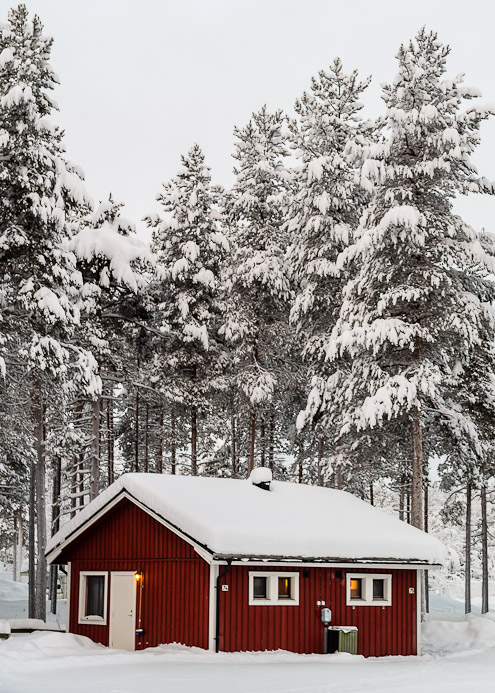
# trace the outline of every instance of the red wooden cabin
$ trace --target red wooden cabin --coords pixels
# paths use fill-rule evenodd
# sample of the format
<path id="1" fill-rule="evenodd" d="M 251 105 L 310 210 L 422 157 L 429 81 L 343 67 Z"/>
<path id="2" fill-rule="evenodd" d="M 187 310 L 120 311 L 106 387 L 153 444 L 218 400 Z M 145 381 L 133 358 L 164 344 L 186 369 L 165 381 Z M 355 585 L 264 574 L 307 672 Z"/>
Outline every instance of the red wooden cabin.
<path id="1" fill-rule="evenodd" d="M 87 636 L 107 646 L 133 650 L 173 642 L 219 651 L 253 651 L 282 649 L 303 653 L 322 653 L 336 649 L 322 620 L 322 608 L 332 609 L 330 627 L 357 627 L 358 653 L 368 656 L 420 654 L 419 611 L 422 569 L 439 567 L 444 560 L 444 548 L 437 540 L 343 491 L 279 482 L 265 483 L 269 489 L 258 487 L 249 481 L 147 474 L 125 474 L 67 524 L 50 541 L 47 552 L 48 562 L 68 565 L 69 579 L 67 631 Z"/>

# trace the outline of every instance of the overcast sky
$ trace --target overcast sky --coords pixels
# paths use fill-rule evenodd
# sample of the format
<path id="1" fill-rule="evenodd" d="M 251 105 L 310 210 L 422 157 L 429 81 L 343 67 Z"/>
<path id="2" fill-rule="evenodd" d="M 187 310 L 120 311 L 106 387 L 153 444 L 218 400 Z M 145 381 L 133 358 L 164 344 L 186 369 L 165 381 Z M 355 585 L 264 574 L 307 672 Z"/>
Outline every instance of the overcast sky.
<path id="1" fill-rule="evenodd" d="M 390 81 L 396 72 L 395 54 L 401 42 L 409 40 L 423 24 L 439 33 L 439 38 L 453 48 L 448 65 L 450 76 L 464 71 L 467 84 L 482 89 L 484 102 L 495 102 L 495 75 L 493 49 L 495 2 L 488 0 L 409 0 L 126 0 L 28 0 L 27 7 L 41 16 L 47 34 L 55 38 L 51 62 L 62 83 L 55 93 L 60 109 L 57 122 L 65 129 L 68 157 L 85 169 L 88 190 L 96 201 L 113 192 L 115 198 L 126 202 L 125 215 L 136 221 L 157 208 L 154 199 L 162 183 L 177 172 L 180 156 L 196 141 L 203 147 L 215 182 L 228 186 L 232 181 L 233 125 L 244 125 L 252 113 L 265 103 L 272 109 L 280 107 L 291 114 L 294 101 L 309 85 L 310 77 L 340 55 L 346 70 L 358 69 L 363 76 L 372 74 L 373 80 L 363 99 L 369 117 L 381 113 L 380 83 Z M 474 197 L 458 202 L 457 209 L 469 223 L 495 231 L 495 200 Z M 495 180 L 495 118 L 482 129 L 482 143 L 475 159 L 481 173 Z M 13 2 L 0 1 L 2 22 Z"/>

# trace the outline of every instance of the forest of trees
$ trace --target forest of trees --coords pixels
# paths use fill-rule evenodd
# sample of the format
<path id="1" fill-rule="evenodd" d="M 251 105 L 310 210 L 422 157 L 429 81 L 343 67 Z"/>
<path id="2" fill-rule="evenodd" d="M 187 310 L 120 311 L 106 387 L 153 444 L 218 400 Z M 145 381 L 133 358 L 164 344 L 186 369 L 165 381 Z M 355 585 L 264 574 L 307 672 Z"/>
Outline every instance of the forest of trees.
<path id="1" fill-rule="evenodd" d="M 264 107 L 234 132 L 235 184 L 228 190 L 214 184 L 198 143 L 182 156 L 179 172 L 158 193 L 161 211 L 144 219 L 153 234 L 150 247 L 136 237 L 134 224 L 121 215 L 122 204 L 110 196 L 93 210 L 81 170 L 65 156 L 62 131 L 53 121 L 56 76 L 49 63 L 52 40 L 44 37 L 41 21 L 20 4 L 0 28 L 0 556 L 12 562 L 18 577 L 23 541 L 29 557 L 30 617 L 46 617 L 46 539 L 124 471 L 245 477 L 255 465 L 270 466 L 276 478 L 347 489 L 374 504 L 379 490 L 403 520 L 428 530 L 430 466 L 433 462 L 445 501 L 441 517 L 465 532 L 466 609 L 470 609 L 471 548 L 479 545 L 479 571 L 483 581 L 483 611 L 488 609 L 489 548 L 495 469 L 495 282 L 495 235 L 472 228 L 452 211 L 456 195 L 495 193 L 495 185 L 478 173 L 470 158 L 480 141 L 480 126 L 494 111 L 477 103 L 478 91 L 446 76 L 447 47 L 424 28 L 397 53 L 397 77 L 383 88 L 383 113 L 375 121 L 365 118 L 360 100 L 369 82 L 337 60 L 311 80 L 307 91 L 295 103 L 293 117 Z M 51 568 L 52 597 L 56 592 L 57 568 Z"/>

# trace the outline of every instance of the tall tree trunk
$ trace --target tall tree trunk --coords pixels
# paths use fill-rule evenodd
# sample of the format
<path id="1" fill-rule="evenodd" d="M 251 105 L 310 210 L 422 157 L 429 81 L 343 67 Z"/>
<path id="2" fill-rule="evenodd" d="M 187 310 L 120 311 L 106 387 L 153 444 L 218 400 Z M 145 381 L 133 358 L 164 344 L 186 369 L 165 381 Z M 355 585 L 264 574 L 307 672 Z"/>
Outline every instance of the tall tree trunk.
<path id="1" fill-rule="evenodd" d="M 147 474 L 149 471 L 149 403 L 150 402 L 146 401 L 145 414 L 145 443 L 144 466 L 144 470 Z"/>
<path id="2" fill-rule="evenodd" d="M 423 529 L 424 523 L 423 496 L 423 464 L 422 441 L 422 434 L 419 409 L 414 406 L 412 414 L 412 445 L 413 449 L 412 472 L 411 495 L 411 508 L 410 523 L 419 529 Z"/>
<path id="3" fill-rule="evenodd" d="M 323 463 L 324 445 L 324 441 L 321 435 L 318 440 L 317 466 L 317 486 L 323 486 Z"/>
<path id="4" fill-rule="evenodd" d="M 90 473 L 90 501 L 97 497 L 99 489 L 100 453 L 100 418 L 101 398 L 99 397 L 92 402 L 92 431 L 91 450 Z"/>
<path id="5" fill-rule="evenodd" d="M 174 475 L 176 474 L 176 416 L 174 407 L 172 407 L 171 412 L 171 474 Z"/>
<path id="6" fill-rule="evenodd" d="M 249 431 L 249 439 L 248 462 L 248 466 L 247 471 L 248 477 L 254 468 L 255 464 L 255 446 L 256 424 L 256 411 L 253 405 L 250 406 Z"/>
<path id="7" fill-rule="evenodd" d="M 197 410 L 196 406 L 192 406 L 191 409 L 191 475 L 196 476 L 198 472 L 197 465 Z"/>
<path id="8" fill-rule="evenodd" d="M 262 418 L 260 428 L 260 437 L 261 459 L 261 466 L 264 467 L 266 466 L 266 448 L 265 425 L 265 421 L 263 416 Z"/>
<path id="9" fill-rule="evenodd" d="M 297 444 L 298 450 L 298 483 L 302 483 L 303 481 L 303 459 L 304 455 L 303 454 L 304 450 L 302 441 L 300 440 L 299 439 Z"/>
<path id="10" fill-rule="evenodd" d="M 12 577 L 13 581 L 17 581 L 18 565 L 18 518 L 14 513 L 13 522 L 14 531 L 13 538 L 13 564 Z"/>
<path id="11" fill-rule="evenodd" d="M 466 508 L 465 531 L 465 614 L 471 613 L 472 608 L 471 599 L 471 543 L 472 507 L 472 486 L 469 480 L 466 487 Z"/>
<path id="12" fill-rule="evenodd" d="M 23 556 L 23 534 L 24 530 L 23 525 L 23 519 L 22 514 L 20 511 L 17 520 L 17 528 L 16 537 L 17 543 L 14 550 L 16 558 L 16 566 L 14 572 L 13 579 L 17 582 L 21 582 L 21 576 Z"/>
<path id="13" fill-rule="evenodd" d="M 232 414 L 231 419 L 231 457 L 232 475 L 235 477 L 237 474 L 237 462 L 236 453 L 237 455 L 236 446 L 236 420 L 234 414 Z"/>
<path id="14" fill-rule="evenodd" d="M 114 395 L 113 386 L 111 386 L 109 396 L 107 403 L 106 415 L 107 419 L 107 452 L 108 474 L 108 485 L 112 484 L 114 480 L 114 460 L 115 442 L 114 419 L 114 413 L 113 409 L 114 405 L 113 398 Z"/>
<path id="15" fill-rule="evenodd" d="M 427 532 L 429 531 L 429 480 L 428 469 L 425 476 L 424 493 L 424 531 Z M 429 574 L 428 570 L 424 570 L 424 587 L 423 591 L 424 597 L 424 609 L 425 613 L 429 613 Z"/>
<path id="16" fill-rule="evenodd" d="M 272 406 L 272 410 L 270 415 L 269 438 L 269 444 L 268 457 L 269 467 L 273 473 L 274 463 L 274 459 L 275 437 L 275 414 Z"/>
<path id="17" fill-rule="evenodd" d="M 486 487 L 483 479 L 481 490 L 481 522 L 482 554 L 482 598 L 481 613 L 484 614 L 489 612 L 489 583 L 488 560 L 488 536 L 487 513 L 487 500 Z"/>
<path id="18" fill-rule="evenodd" d="M 193 404 L 191 407 L 191 473 L 194 477 L 198 474 L 197 463 L 197 438 L 198 434 L 197 419 L 197 405 Z M 195 399 L 196 395 L 197 368 L 194 364 L 192 371 L 193 399 Z"/>
<path id="19" fill-rule="evenodd" d="M 36 512 L 36 490 L 35 471 L 36 463 L 32 457 L 30 467 L 29 511 L 28 528 L 28 579 L 29 583 L 28 602 L 28 614 L 29 618 L 35 618 L 36 610 L 35 606 L 36 584 L 36 541 L 35 532 L 36 524 L 35 520 Z"/>
<path id="20" fill-rule="evenodd" d="M 163 472 L 163 437 L 164 415 L 164 406 L 161 401 L 159 411 L 158 437 L 157 452 L 157 460 L 156 465 L 157 473 L 162 474 Z"/>
<path id="21" fill-rule="evenodd" d="M 52 513 L 51 536 L 57 533 L 60 527 L 60 520 L 61 502 L 60 498 L 61 488 L 61 459 L 58 455 L 55 459 L 52 490 Z M 52 614 L 57 614 L 57 595 L 58 569 L 58 565 L 50 565 L 50 610 Z"/>
<path id="22" fill-rule="evenodd" d="M 139 395 L 139 391 L 136 387 L 135 404 L 135 430 L 134 453 L 134 472 L 139 472 L 139 418 L 140 406 Z"/>
<path id="23" fill-rule="evenodd" d="M 370 480 L 369 487 L 369 491 L 370 503 L 373 507 L 374 505 L 374 487 L 373 480 Z"/>
<path id="24" fill-rule="evenodd" d="M 45 462 L 44 439 L 44 406 L 39 385 L 33 397 L 33 414 L 35 434 L 36 461 L 35 472 L 36 513 L 37 539 L 36 582 L 35 607 L 35 617 L 46 621 L 46 587 L 47 567 L 45 554 L 46 544 L 46 507 L 45 484 Z"/>
<path id="25" fill-rule="evenodd" d="M 423 465 L 422 432 L 419 406 L 414 406 L 411 413 L 412 417 L 412 470 L 411 493 L 411 503 L 410 524 L 422 530 L 424 517 L 423 512 Z M 415 339 L 413 354 L 414 361 L 419 362 L 421 357 L 421 339 L 418 335 Z"/>

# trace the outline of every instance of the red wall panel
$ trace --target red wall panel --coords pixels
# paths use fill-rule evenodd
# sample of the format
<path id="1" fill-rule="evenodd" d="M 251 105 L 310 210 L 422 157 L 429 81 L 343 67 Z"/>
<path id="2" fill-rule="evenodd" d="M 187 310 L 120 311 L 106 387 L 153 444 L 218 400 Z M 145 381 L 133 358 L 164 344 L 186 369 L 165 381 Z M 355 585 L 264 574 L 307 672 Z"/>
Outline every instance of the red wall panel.
<path id="1" fill-rule="evenodd" d="M 71 561 L 70 631 L 87 636 L 97 642 L 108 645 L 109 631 L 108 626 L 78 623 L 79 573 L 86 570 L 119 571 L 143 571 L 142 625 L 145 636 L 136 636 L 136 650 L 172 641 L 207 649 L 208 645 L 209 566 L 194 550 L 190 545 L 128 500 L 123 500 L 92 526 L 66 550 L 59 561 Z M 110 614 L 110 604 L 106 606 Z M 107 595 L 110 601 L 110 588 Z"/>
<path id="2" fill-rule="evenodd" d="M 277 572 L 299 572 L 299 606 L 249 606 L 248 587 L 248 575 L 250 570 L 264 570 L 260 567 L 234 566 L 221 582 L 229 585 L 229 592 L 220 592 L 221 605 L 220 614 L 220 651 L 247 651 L 283 649 L 303 653 L 323 653 L 324 643 L 323 626 L 320 619 L 320 609 L 315 603 L 323 599 L 332 611 L 332 625 L 350 625 L 358 627 L 358 652 L 364 656 L 405 655 L 416 654 L 416 594 L 409 594 L 409 588 L 416 590 L 416 570 L 360 570 L 357 566 L 348 572 L 392 574 L 392 605 L 387 607 L 375 606 L 346 606 L 345 570 L 340 571 L 341 577 L 337 577 L 339 571 L 331 568 L 306 568 L 308 577 L 303 577 L 303 569 L 285 568 L 265 568 Z"/>

